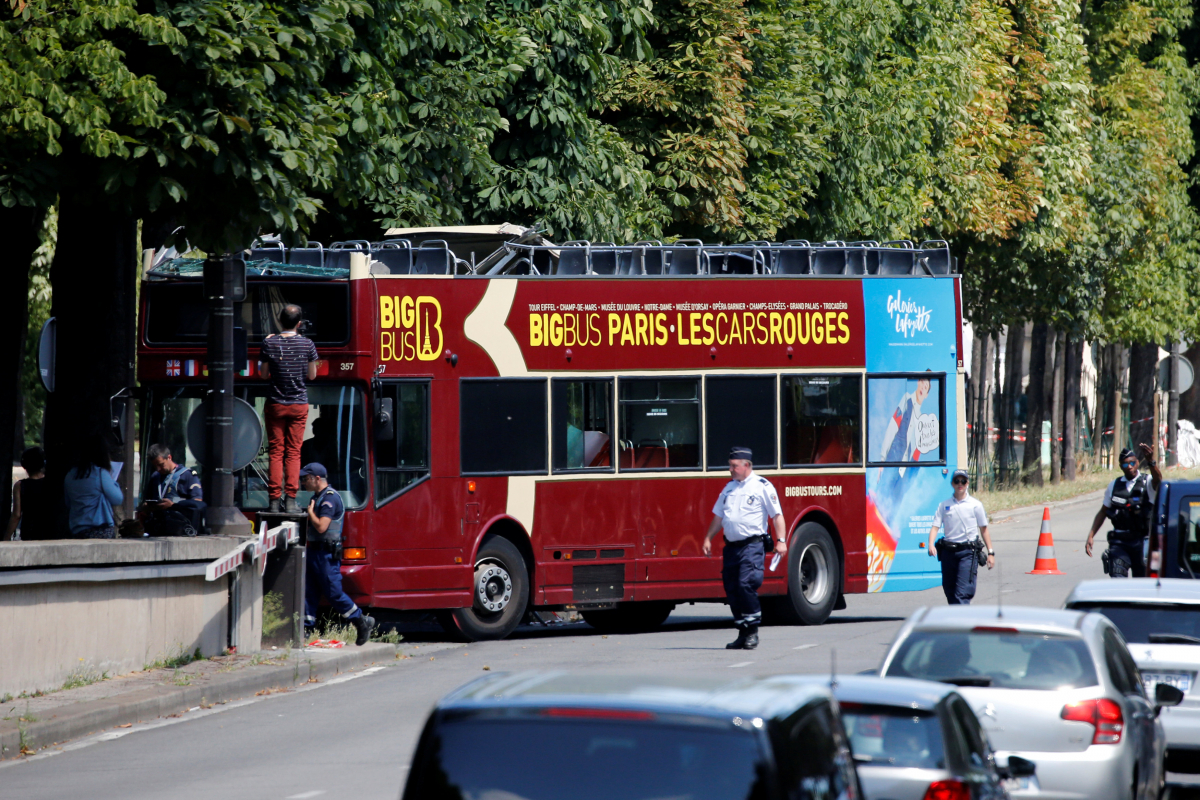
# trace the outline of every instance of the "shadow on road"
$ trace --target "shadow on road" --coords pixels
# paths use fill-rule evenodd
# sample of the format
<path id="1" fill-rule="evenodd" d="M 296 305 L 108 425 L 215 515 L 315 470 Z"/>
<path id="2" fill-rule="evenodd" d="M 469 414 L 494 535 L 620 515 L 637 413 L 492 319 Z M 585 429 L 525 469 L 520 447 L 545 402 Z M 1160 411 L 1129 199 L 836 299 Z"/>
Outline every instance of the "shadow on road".
<path id="1" fill-rule="evenodd" d="M 445 631 L 435 620 L 404 620 L 380 621 L 381 630 L 394 630 L 402 636 L 405 643 L 416 644 L 454 642 L 461 640 Z M 583 622 L 551 623 L 545 624 L 527 624 L 520 627 L 509 636 L 507 640 L 538 640 L 568 637 L 585 637 L 605 635 L 603 631 L 598 630 Z M 683 632 L 733 629 L 732 618 L 721 616 L 692 616 L 681 614 L 669 618 L 659 629 L 643 634 L 620 634 L 625 635 L 651 635 L 657 633 L 676 633 Z M 831 616 L 824 627 L 851 624 L 893 622 L 902 622 L 905 618 L 901 616 L 844 616 Z M 764 623 L 763 628 L 777 628 L 804 627 L 777 623 Z"/>

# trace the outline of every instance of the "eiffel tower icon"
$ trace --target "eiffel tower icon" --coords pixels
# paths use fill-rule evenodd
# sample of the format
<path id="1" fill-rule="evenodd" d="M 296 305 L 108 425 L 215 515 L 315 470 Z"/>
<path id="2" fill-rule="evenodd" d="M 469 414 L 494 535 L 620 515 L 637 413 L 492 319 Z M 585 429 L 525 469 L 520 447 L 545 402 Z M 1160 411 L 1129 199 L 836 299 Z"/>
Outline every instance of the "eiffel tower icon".
<path id="1" fill-rule="evenodd" d="M 421 358 L 424 360 L 429 360 L 433 358 L 434 354 L 432 350 L 429 334 L 428 309 L 425 310 L 422 329 L 423 335 L 423 339 L 421 345 Z"/>

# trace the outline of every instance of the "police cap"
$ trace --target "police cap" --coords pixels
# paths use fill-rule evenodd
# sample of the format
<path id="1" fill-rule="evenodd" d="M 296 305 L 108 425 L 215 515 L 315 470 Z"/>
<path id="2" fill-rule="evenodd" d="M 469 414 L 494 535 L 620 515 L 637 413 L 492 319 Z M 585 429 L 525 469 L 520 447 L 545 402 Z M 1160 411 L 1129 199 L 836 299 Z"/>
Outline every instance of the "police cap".
<path id="1" fill-rule="evenodd" d="M 312 462 L 303 466 L 299 474 L 302 477 L 311 475 L 326 479 L 328 477 L 326 468 L 321 464 L 317 462 Z"/>
<path id="2" fill-rule="evenodd" d="M 739 459 L 753 462 L 752 453 L 751 448 L 739 446 L 735 446 L 731 448 L 728 458 L 731 459 Z"/>

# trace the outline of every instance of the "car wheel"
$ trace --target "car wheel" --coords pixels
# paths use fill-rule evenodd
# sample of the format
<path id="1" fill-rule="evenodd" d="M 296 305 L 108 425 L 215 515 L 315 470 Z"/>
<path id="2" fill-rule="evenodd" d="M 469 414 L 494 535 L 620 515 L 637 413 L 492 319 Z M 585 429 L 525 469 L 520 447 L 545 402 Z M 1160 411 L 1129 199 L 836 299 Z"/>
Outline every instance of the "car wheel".
<path id="1" fill-rule="evenodd" d="M 675 607 L 673 602 L 637 602 L 621 604 L 616 609 L 590 610 L 581 610 L 580 614 L 587 623 L 601 632 L 610 633 L 642 633 L 656 630 L 663 624 Z"/>
<path id="2" fill-rule="evenodd" d="M 502 537 L 494 536 L 484 542 L 478 553 L 472 585 L 473 604 L 470 608 L 452 609 L 449 620 L 457 632 L 469 641 L 502 639 L 518 627 L 525 615 L 529 594 L 529 575 L 524 559 L 516 546 Z"/>
<path id="3" fill-rule="evenodd" d="M 775 602 L 772 616 L 786 618 L 794 624 L 821 625 L 829 618 L 837 599 L 840 585 L 840 565 L 832 538 L 824 526 L 814 522 L 805 522 L 797 528 L 789 544 L 788 563 L 788 587 L 787 602 Z"/>

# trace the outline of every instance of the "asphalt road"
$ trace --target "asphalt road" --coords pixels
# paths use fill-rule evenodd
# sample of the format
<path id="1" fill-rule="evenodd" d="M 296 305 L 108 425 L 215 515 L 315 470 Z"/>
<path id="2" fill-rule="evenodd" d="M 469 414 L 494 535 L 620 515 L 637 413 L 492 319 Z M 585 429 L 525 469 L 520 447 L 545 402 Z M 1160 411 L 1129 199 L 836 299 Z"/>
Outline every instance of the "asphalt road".
<path id="1" fill-rule="evenodd" d="M 940 589 L 916 593 L 847 596 L 848 606 L 821 627 L 766 627 L 758 651 L 725 651 L 734 634 L 727 608 L 713 603 L 680 607 L 658 633 L 603 636 L 584 624 L 523 629 L 506 641 L 451 646 L 430 628 L 406 632 L 408 658 L 365 675 L 189 715 L 178 721 L 148 724 L 90 739 L 0 768 L 0 799 L 121 798 L 125 800 L 241 798 L 274 799 L 343 798 L 395 800 L 399 795 L 412 751 L 427 713 L 440 696 L 490 670 L 596 670 L 659 673 L 725 672 L 729 674 L 828 673 L 835 658 L 838 671 L 853 672 L 875 668 L 900 623 L 917 607 L 945 602 Z M 1078 580 L 1102 576 L 1099 560 L 1083 554 L 1083 541 L 1099 501 L 1099 494 L 1051 509 L 1060 576 L 1030 576 L 1042 511 L 996 514 L 991 529 L 1000 567 L 992 572 L 982 570 L 977 602 L 1058 607 Z"/>

